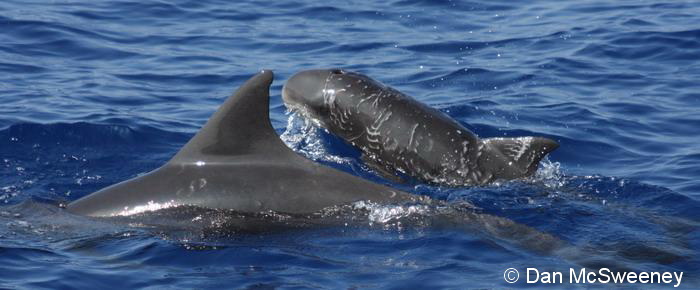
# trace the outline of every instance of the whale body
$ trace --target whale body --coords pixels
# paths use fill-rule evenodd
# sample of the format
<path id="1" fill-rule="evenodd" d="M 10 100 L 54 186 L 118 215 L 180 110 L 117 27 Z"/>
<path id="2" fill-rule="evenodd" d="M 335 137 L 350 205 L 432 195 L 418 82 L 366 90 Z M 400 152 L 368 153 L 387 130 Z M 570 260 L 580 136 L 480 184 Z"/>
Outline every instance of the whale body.
<path id="1" fill-rule="evenodd" d="M 288 109 L 298 112 L 362 151 L 363 161 L 381 175 L 392 179 L 403 174 L 426 182 L 452 186 L 481 185 L 495 181 L 522 178 L 532 175 L 536 170 L 541 159 L 559 146 L 556 141 L 542 137 L 496 138 L 481 138 L 447 115 L 416 100 L 392 88 L 361 74 L 337 69 L 302 71 L 292 76 L 285 84 L 282 91 L 283 100 Z"/>

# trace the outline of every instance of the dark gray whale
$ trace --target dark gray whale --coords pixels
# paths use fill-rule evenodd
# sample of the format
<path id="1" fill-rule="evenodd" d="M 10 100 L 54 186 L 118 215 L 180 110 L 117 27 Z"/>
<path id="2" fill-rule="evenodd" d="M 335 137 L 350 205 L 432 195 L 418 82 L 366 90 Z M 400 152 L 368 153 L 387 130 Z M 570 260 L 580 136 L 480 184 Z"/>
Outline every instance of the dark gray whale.
<path id="1" fill-rule="evenodd" d="M 392 189 L 316 163 L 299 155 L 287 147 L 279 138 L 269 121 L 269 88 L 273 79 L 272 71 L 263 71 L 244 83 L 233 96 L 229 97 L 198 133 L 165 165 L 145 175 L 110 186 L 71 203 L 67 207 L 68 212 L 90 216 L 126 216 L 147 211 L 179 206 L 193 206 L 212 209 L 228 209 L 243 212 L 255 212 L 270 211 L 299 214 L 316 212 L 330 206 L 346 204 L 364 200 L 380 203 L 429 200 L 430 199 Z"/>
<path id="2" fill-rule="evenodd" d="M 286 106 L 291 110 L 296 111 L 363 151 L 363 161 L 386 177 L 392 178 L 397 171 L 427 182 L 453 186 L 485 184 L 500 179 L 515 179 L 530 176 L 535 172 L 541 159 L 560 145 L 553 140 L 541 137 L 495 138 L 481 139 L 449 116 L 366 76 L 337 69 L 302 71 L 291 77 L 284 86 L 282 94 Z"/>

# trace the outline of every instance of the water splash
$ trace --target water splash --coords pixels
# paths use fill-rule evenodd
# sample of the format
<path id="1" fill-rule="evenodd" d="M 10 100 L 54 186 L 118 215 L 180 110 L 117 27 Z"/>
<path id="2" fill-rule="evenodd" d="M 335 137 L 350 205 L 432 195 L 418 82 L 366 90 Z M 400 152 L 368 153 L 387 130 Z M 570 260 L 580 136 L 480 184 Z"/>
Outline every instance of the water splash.
<path id="1" fill-rule="evenodd" d="M 548 157 L 546 157 L 540 161 L 540 166 L 532 178 L 534 181 L 541 182 L 545 186 L 552 189 L 559 189 L 566 185 L 567 183 L 566 177 L 561 168 L 561 164 L 558 162 L 554 162 L 550 161 Z"/>
<path id="2" fill-rule="evenodd" d="M 426 216 L 431 212 L 431 208 L 426 205 L 386 205 L 365 201 L 359 201 L 352 204 L 353 210 L 362 210 L 367 211 L 367 215 L 370 223 L 388 224 L 394 222 L 413 216 Z"/>
<path id="3" fill-rule="evenodd" d="M 166 202 L 162 203 L 158 203 L 153 201 L 150 201 L 146 204 L 138 206 L 134 206 L 133 208 L 125 207 L 124 210 L 114 215 L 115 216 L 129 216 L 149 212 L 170 208 L 180 205 L 173 200 Z"/>
<path id="4" fill-rule="evenodd" d="M 338 156 L 331 154 L 325 147 L 319 134 L 319 128 L 315 126 L 311 121 L 296 113 L 291 112 L 289 115 L 287 126 L 280 138 L 286 145 L 295 151 L 315 161 L 326 161 L 341 164 L 350 164 L 351 159 Z"/>

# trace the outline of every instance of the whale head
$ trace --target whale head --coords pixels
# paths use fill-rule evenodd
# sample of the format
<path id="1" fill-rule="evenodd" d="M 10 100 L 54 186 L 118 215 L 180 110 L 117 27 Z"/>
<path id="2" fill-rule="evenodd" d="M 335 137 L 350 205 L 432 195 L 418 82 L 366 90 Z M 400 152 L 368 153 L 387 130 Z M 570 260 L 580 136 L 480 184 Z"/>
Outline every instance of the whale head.
<path id="1" fill-rule="evenodd" d="M 320 120 L 328 113 L 329 99 L 334 97 L 336 93 L 336 85 L 332 84 L 341 76 L 346 73 L 340 69 L 317 69 L 303 71 L 295 74 L 287 80 L 282 90 L 282 97 L 286 106 L 293 111 L 297 111 L 310 118 Z"/>

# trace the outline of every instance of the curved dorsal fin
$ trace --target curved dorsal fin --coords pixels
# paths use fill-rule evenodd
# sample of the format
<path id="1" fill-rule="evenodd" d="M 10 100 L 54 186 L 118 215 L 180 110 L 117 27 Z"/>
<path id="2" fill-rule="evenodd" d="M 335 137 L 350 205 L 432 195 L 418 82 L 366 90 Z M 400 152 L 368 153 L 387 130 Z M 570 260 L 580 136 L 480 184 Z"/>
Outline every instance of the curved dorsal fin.
<path id="1" fill-rule="evenodd" d="M 258 154 L 264 154 L 270 156 L 276 156 L 287 153 L 291 150 L 280 140 L 270 122 L 269 115 L 269 89 L 273 79 L 273 73 L 269 70 L 264 70 L 248 80 L 231 96 L 223 103 L 202 128 L 176 155 L 170 162 L 219 161 L 226 156 Z"/>

